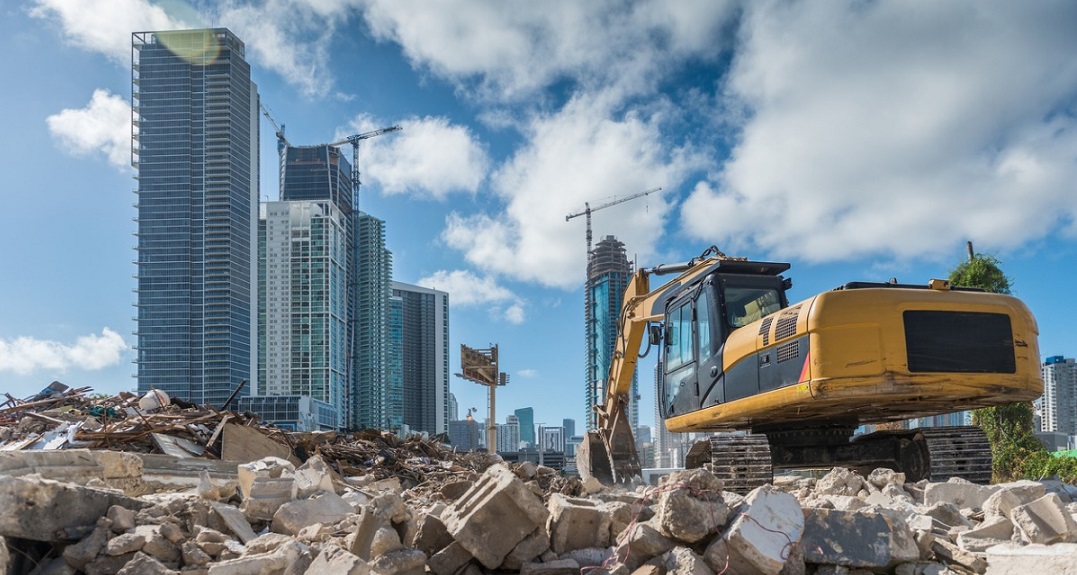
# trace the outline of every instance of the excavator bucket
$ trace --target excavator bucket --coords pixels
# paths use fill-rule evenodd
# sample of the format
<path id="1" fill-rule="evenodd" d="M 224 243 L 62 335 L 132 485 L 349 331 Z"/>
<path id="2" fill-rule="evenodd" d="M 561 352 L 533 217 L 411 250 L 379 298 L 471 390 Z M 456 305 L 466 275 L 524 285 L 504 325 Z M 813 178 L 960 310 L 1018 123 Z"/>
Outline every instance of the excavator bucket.
<path id="1" fill-rule="evenodd" d="M 577 447 L 577 464 L 582 480 L 592 476 L 605 485 L 630 482 L 632 478 L 642 475 L 631 427 L 628 424 L 622 403 L 618 405 L 609 419 L 610 424 L 605 428 L 587 432 L 582 443 Z"/>

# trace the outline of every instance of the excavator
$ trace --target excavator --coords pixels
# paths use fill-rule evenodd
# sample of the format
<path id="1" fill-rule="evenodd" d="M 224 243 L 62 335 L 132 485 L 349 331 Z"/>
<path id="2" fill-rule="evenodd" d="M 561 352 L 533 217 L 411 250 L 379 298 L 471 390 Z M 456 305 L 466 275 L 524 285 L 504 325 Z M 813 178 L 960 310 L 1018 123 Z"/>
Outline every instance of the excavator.
<path id="1" fill-rule="evenodd" d="M 791 264 L 728 257 L 713 246 L 687 262 L 637 269 L 625 292 L 603 405 L 596 406 L 597 425 L 577 448 L 577 465 L 583 478 L 593 477 L 606 484 L 627 482 L 641 473 L 633 435 L 626 413 L 636 361 L 657 346 L 660 384 L 656 402 L 669 432 L 718 432 L 688 449 L 686 467 L 708 466 L 731 491 L 745 492 L 772 480 L 774 470 L 846 467 L 866 473 L 881 466 L 905 473 L 907 481 L 961 479 L 987 484 L 991 478 L 991 449 L 984 433 L 976 426 L 892 429 L 856 434 L 857 428 L 905 420 L 1035 399 L 1043 393 L 1035 319 L 1026 305 L 1014 297 L 951 285 L 948 280 L 932 279 L 925 285 L 853 282 L 790 305 L 786 297 L 793 283 L 783 275 Z M 651 276 L 675 275 L 652 290 Z"/>

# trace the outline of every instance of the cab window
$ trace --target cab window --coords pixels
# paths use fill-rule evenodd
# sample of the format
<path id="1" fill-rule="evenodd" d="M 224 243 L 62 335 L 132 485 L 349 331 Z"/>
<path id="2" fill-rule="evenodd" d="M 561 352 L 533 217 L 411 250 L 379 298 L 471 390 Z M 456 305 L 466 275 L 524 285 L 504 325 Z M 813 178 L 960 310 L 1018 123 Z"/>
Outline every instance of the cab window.
<path id="1" fill-rule="evenodd" d="M 777 288 L 763 287 L 746 287 L 726 285 L 724 289 L 728 327 L 733 328 L 739 328 L 780 310 L 782 305 L 780 293 Z"/>
<path id="2" fill-rule="evenodd" d="M 694 360 L 694 349 L 692 337 L 692 314 L 691 301 L 686 301 L 685 303 L 670 311 L 667 323 L 667 334 L 665 342 L 666 371 L 670 372 Z"/>

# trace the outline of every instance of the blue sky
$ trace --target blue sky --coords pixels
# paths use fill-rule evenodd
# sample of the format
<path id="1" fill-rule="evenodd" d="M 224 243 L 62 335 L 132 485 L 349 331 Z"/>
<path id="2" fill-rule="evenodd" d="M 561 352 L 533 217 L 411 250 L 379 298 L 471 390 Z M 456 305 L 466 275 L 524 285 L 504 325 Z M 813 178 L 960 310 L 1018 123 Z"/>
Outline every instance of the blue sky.
<path id="1" fill-rule="evenodd" d="M 127 0 L 38 0 L 0 4 L 0 61 L 3 176 L 0 197 L 0 390 L 25 398 L 53 380 L 110 394 L 134 387 L 134 173 L 129 164 L 130 32 L 181 27 L 226 26 L 242 38 L 263 100 L 294 144 L 314 144 L 399 122 L 405 129 L 361 144 L 362 209 L 385 220 L 397 280 L 450 291 L 452 371 L 460 342 L 479 348 L 498 342 L 511 385 L 498 391 L 499 421 L 514 407 L 534 406 L 537 422 L 582 421 L 584 218 L 564 219 L 584 207 L 660 186 L 664 191 L 594 213 L 594 234 L 618 236 L 641 266 L 686 260 L 714 243 L 728 254 L 790 262 L 794 301 L 857 279 L 918 283 L 943 276 L 965 257 L 965 240 L 1001 260 L 1019 295 L 1038 317 L 1042 355 L 1077 354 L 1073 294 L 1077 271 L 1077 4 L 1062 2 L 884 2 L 588 1 L 515 2 L 367 0 L 289 0 L 202 2 Z M 276 149 L 271 127 L 263 119 L 260 157 L 263 199 L 277 199 Z M 453 378 L 460 408 L 485 410 L 485 388 Z M 653 391 L 643 391 L 643 424 L 653 412 Z M 643 362 L 641 375 L 649 383 L 651 364 Z"/>

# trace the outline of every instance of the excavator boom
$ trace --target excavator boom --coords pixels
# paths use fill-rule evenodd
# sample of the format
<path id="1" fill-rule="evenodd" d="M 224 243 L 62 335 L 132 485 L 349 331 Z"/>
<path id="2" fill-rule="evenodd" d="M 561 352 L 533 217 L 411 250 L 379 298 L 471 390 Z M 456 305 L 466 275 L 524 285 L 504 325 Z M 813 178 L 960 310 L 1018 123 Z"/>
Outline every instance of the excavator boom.
<path id="1" fill-rule="evenodd" d="M 690 281 L 711 267 L 710 263 L 728 258 L 713 246 L 698 257 L 686 262 L 639 269 L 633 275 L 626 289 L 618 323 L 619 332 L 607 380 L 604 404 L 593 408 L 597 411 L 597 429 L 588 431 L 577 450 L 577 465 L 582 478 L 594 477 L 604 484 L 624 483 L 641 474 L 633 433 L 626 411 L 630 397 L 632 380 L 640 356 L 639 351 L 650 324 L 662 319 L 662 310 L 655 311 L 666 299 L 663 295 L 682 284 Z M 680 274 L 656 290 L 650 290 L 650 275 Z"/>

